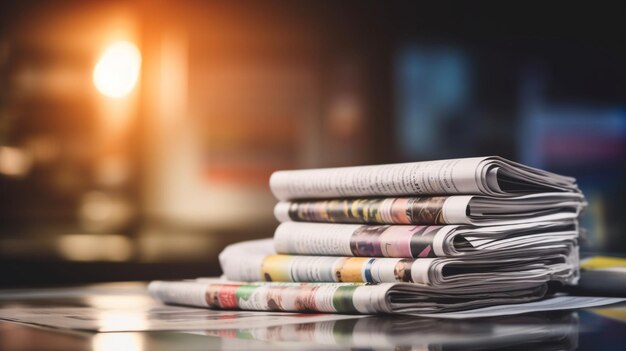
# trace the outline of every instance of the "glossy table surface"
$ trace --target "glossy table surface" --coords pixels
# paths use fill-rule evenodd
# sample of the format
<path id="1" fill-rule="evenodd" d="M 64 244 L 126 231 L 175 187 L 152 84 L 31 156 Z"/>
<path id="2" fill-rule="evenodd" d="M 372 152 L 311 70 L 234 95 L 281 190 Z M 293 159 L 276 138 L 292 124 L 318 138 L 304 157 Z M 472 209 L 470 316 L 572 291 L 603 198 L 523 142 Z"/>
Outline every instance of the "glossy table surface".
<path id="1" fill-rule="evenodd" d="M 326 349 L 409 350 L 504 349 L 527 350 L 533 349 L 548 350 L 626 350 L 626 303 L 603 308 L 535 313 L 515 316 L 466 320 L 446 320 L 399 316 L 378 316 L 272 326 L 268 327 L 221 328 L 217 330 L 107 332 L 81 331 L 5 321 L 0 321 L 0 350 L 211 350 L 290 349 L 305 350 Z M 145 311 L 161 305 L 146 295 L 144 283 L 110 283 L 81 287 L 49 289 L 9 290 L 0 291 L 0 308 L 4 311 L 27 307 L 45 308 L 49 307 L 96 311 L 96 322 L 122 329 L 136 321 L 146 319 Z M 228 319 L 237 318 L 237 313 L 227 313 L 218 318 Z"/>

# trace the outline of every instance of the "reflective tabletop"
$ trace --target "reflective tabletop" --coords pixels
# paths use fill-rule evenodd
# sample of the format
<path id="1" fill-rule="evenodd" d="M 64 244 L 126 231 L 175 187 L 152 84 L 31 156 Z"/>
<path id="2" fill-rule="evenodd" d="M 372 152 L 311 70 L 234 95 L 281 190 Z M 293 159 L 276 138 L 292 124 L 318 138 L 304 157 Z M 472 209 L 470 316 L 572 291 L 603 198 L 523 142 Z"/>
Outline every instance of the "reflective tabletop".
<path id="1" fill-rule="evenodd" d="M 418 350 L 494 349 L 535 350 L 624 350 L 626 346 L 626 304 L 573 311 L 557 311 L 465 320 L 451 320 L 401 316 L 333 316 L 323 315 L 269 314 L 263 315 L 252 312 L 220 311 L 163 306 L 147 296 L 144 283 L 108 283 L 80 287 L 0 291 L 0 312 L 13 319 L 36 317 L 38 325 L 9 321 L 0 321 L 0 349 L 5 350 L 189 350 L 213 350 L 286 349 L 311 350 L 319 349 Z M 185 330 L 153 330 L 172 327 Z"/>

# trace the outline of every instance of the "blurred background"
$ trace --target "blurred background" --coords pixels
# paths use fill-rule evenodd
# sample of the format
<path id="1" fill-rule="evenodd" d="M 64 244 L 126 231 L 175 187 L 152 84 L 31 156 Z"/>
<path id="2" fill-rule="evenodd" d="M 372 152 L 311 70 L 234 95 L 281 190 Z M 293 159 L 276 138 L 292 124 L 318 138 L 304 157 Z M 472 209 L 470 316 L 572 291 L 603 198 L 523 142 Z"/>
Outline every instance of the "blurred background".
<path id="1" fill-rule="evenodd" d="M 420 2 L 209 2 L 133 1 L 35 1 L 1 2 L 0 14 L 0 286 L 28 286 L 122 280 L 177 279 L 220 274 L 216 255 L 228 242 L 272 236 L 276 223 L 271 213 L 275 201 L 268 188 L 268 176 L 276 169 L 400 162 L 496 154 L 537 167 L 577 177 L 590 205 L 586 212 L 584 251 L 626 255 L 626 156 L 626 64 L 623 4 L 615 3 L 530 7 L 508 3 L 495 7 L 466 3 Z"/>

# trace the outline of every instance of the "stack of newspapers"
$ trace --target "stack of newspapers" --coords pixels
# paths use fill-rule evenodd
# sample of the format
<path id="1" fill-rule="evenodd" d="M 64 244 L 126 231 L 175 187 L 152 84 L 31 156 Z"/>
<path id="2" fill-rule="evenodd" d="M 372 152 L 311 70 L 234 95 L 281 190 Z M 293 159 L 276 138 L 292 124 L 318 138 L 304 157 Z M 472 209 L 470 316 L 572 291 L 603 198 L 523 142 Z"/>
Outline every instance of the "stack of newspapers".
<path id="1" fill-rule="evenodd" d="M 398 164 L 274 172 L 270 180 L 270 188 L 279 201 L 273 210 L 280 223 L 272 239 L 243 242 L 228 246 L 219 256 L 224 274 L 223 278 L 176 282 L 152 282 L 149 291 L 164 302 L 224 309 L 351 313 L 395 313 L 426 314 L 456 311 L 488 306 L 526 302 L 541 299 L 562 285 L 575 284 L 578 278 L 578 217 L 586 202 L 574 179 L 525 166 L 496 156 Z"/>

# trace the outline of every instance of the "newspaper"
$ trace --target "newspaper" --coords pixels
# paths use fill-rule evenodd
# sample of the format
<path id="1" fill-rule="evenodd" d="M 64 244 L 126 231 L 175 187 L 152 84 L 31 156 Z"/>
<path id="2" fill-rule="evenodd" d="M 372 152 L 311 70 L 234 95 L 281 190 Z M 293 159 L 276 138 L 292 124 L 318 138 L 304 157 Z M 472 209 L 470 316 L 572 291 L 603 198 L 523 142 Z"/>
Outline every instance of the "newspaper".
<path id="1" fill-rule="evenodd" d="M 516 163 L 496 156 L 432 161 L 384 165 L 285 171 L 274 172 L 270 179 L 270 187 L 275 196 L 280 200 L 324 198 L 366 197 L 377 197 L 456 194 L 470 194 L 502 197 L 543 192 L 580 192 L 573 178 L 562 176 Z"/>
<path id="2" fill-rule="evenodd" d="M 577 221 L 565 221 L 541 222 L 499 226 L 479 227 L 465 225 L 427 226 L 393 225 L 363 225 L 285 222 L 277 227 L 274 237 L 274 248 L 278 254 L 378 257 L 421 258 L 469 256 L 496 257 L 509 257 L 517 255 L 524 256 L 531 252 L 538 253 L 558 252 L 577 243 L 579 232 Z"/>
<path id="3" fill-rule="evenodd" d="M 275 283 L 205 282 L 191 281 L 175 282 L 155 281 L 150 283 L 148 289 L 154 297 L 165 303 L 195 306 L 216 309 L 236 309 L 262 311 L 309 312 L 352 314 L 431 313 L 454 311 L 504 304 L 534 301 L 543 297 L 547 291 L 546 284 L 504 292 L 495 292 L 487 294 L 469 293 L 453 295 L 421 291 L 417 284 L 397 283 L 385 283 L 376 285 L 353 283 Z"/>
<path id="4" fill-rule="evenodd" d="M 416 284 L 398 283 L 389 283 L 374 285 L 350 283 L 250 283 L 207 280 L 173 282 L 155 281 L 150 283 L 148 289 L 152 296 L 165 303 L 228 310 L 237 309 L 259 311 L 308 312 L 354 314 L 404 314 L 442 318 L 461 319 L 503 315 L 512 315 L 537 311 L 573 309 L 607 305 L 626 301 L 624 298 L 611 298 L 568 296 L 558 296 L 539 300 L 547 294 L 546 284 L 514 291 L 485 294 L 452 294 L 422 291 Z"/>
<path id="5" fill-rule="evenodd" d="M 525 166 L 497 157 L 482 157 L 401 164 L 275 172 L 270 179 L 271 190 L 281 202 L 273 209 L 280 224 L 273 238 L 239 243 L 228 246 L 218 257 L 225 277 L 222 281 L 152 282 L 149 287 L 152 294 L 163 302 L 212 308 L 267 311 L 316 312 L 356 314 L 437 314 L 536 301 L 545 298 L 551 286 L 576 283 L 579 276 L 578 238 L 579 230 L 576 220 L 586 203 L 574 179 Z M 559 303 L 540 305 L 548 310 Z"/>
<path id="6" fill-rule="evenodd" d="M 456 293 L 481 292 L 490 293 L 540 285 L 548 281 L 555 281 L 565 283 L 575 283 L 578 276 L 578 251 L 576 246 L 570 245 L 548 253 L 526 250 L 518 255 L 505 254 L 486 258 L 474 257 L 469 259 L 440 257 L 400 258 L 309 256 L 279 255 L 274 251 L 272 239 L 264 239 L 238 243 L 229 246 L 218 257 L 227 280 L 253 282 L 257 281 L 296 282 L 343 282 L 388 283 L 398 282 L 413 283 L 418 290 L 427 291 Z"/>
<path id="7" fill-rule="evenodd" d="M 476 226 L 485 226 L 574 219 L 578 217 L 585 204 L 584 196 L 579 193 L 550 192 L 552 193 L 540 193 L 504 198 L 470 195 L 375 198 L 350 198 L 309 201 L 281 201 L 274 207 L 274 216 L 281 222 L 293 221 L 312 222 L 387 224 L 470 224 Z"/>

